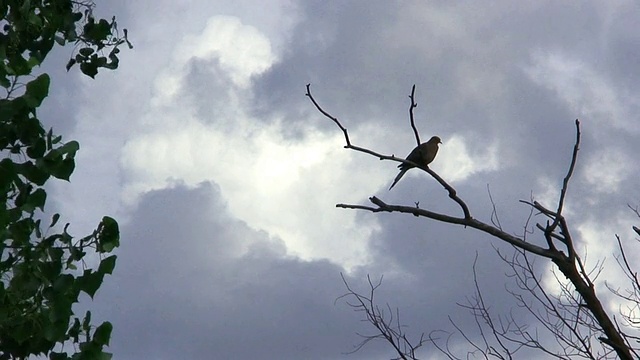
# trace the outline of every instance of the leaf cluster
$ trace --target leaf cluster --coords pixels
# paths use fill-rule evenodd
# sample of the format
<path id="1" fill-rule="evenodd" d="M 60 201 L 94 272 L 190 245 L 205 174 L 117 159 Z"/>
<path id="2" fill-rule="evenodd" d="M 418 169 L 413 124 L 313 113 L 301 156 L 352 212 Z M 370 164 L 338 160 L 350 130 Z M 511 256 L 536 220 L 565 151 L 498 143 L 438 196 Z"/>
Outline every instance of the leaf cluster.
<path id="1" fill-rule="evenodd" d="M 3 61 L 0 65 L 0 86 L 7 88 L 12 86 L 11 77 L 29 75 L 34 67 L 41 64 L 56 43 L 61 46 L 71 43 L 76 45 L 76 51 L 67 64 L 67 71 L 77 63 L 83 73 L 93 78 L 98 72 L 98 68 L 117 69 L 118 61 L 119 45 L 126 44 L 131 48 L 126 29 L 122 30 L 124 35 L 120 37 L 115 17 L 108 21 L 104 19 L 96 19 L 93 15 L 94 2 L 65 0 L 2 0 L 0 4 L 0 16 L 3 21 L 0 24 L 0 57 Z"/>
<path id="2" fill-rule="evenodd" d="M 67 71 L 77 63 L 82 73 L 94 78 L 100 68 L 117 69 L 119 44 L 131 45 L 127 39 L 119 37 L 115 20 L 95 19 L 92 14 L 93 3 L 64 0 L 0 0 L 0 86 L 6 90 L 6 96 L 0 99 L 0 228 L 0 359 L 21 359 L 36 355 L 45 355 L 52 359 L 107 359 L 112 356 L 102 350 L 109 343 L 112 326 L 108 321 L 96 327 L 91 322 L 91 312 L 87 311 L 83 318 L 75 315 L 73 307 L 83 292 L 93 298 L 107 274 L 111 274 L 116 264 L 116 255 L 109 254 L 119 245 L 119 226 L 113 218 L 105 216 L 93 233 L 78 239 L 68 233 L 68 223 L 60 228 L 60 214 L 55 214 L 48 220 L 44 213 L 47 196 L 45 184 L 52 178 L 68 181 L 75 168 L 75 157 L 80 145 L 75 141 L 65 142 L 50 129 L 46 130 L 38 115 L 38 109 L 49 94 L 51 79 L 46 73 L 34 77 L 35 68 L 40 65 L 55 45 L 76 44 L 74 53 L 67 66 Z M 66 343 L 73 343 L 72 355 L 63 350 Z"/>

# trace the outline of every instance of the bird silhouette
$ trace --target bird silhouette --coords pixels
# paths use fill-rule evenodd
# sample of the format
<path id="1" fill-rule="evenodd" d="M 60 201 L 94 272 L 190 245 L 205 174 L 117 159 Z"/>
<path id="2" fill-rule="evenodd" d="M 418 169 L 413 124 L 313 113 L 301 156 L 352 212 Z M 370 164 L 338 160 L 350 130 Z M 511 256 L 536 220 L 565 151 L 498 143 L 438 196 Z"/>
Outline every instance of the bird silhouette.
<path id="1" fill-rule="evenodd" d="M 421 144 L 412 150 L 410 154 L 405 159 L 421 166 L 427 167 L 434 159 L 438 151 L 439 146 L 437 145 L 442 143 L 440 138 L 437 136 L 433 136 L 426 142 Z M 391 190 L 395 185 L 404 175 L 408 170 L 415 167 L 406 163 L 402 163 L 398 165 L 400 172 L 396 177 L 388 190 Z"/>

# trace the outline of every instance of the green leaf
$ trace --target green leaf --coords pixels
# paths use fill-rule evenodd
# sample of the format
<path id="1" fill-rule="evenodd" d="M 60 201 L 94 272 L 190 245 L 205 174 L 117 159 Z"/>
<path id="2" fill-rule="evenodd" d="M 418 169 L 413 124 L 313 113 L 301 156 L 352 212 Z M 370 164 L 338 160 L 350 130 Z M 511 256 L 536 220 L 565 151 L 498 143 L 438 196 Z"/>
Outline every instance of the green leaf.
<path id="1" fill-rule="evenodd" d="M 87 311 L 83 320 L 82 327 L 83 331 L 88 332 L 89 332 L 90 328 L 91 318 L 91 312 L 89 311 Z"/>
<path id="2" fill-rule="evenodd" d="M 16 106 L 16 102 L 11 100 L 5 99 L 0 99 L 0 118 L 7 119 L 9 119 L 13 117 L 18 111 L 17 107 Z"/>
<path id="3" fill-rule="evenodd" d="M 77 278 L 76 282 L 79 290 L 84 292 L 93 298 L 95 294 L 103 282 L 104 276 L 103 274 L 89 270 L 85 270 L 83 275 Z"/>
<path id="4" fill-rule="evenodd" d="M 100 19 L 98 23 L 96 23 L 91 18 L 84 27 L 84 36 L 93 42 L 98 44 L 107 39 L 110 34 L 111 36 L 112 28 L 111 24 L 104 19 Z"/>
<path id="5" fill-rule="evenodd" d="M 14 339 L 19 343 L 25 342 L 27 340 L 31 337 L 34 330 L 31 324 L 27 322 L 23 322 L 22 324 L 13 329 L 12 334 L 6 334 L 10 336 Z"/>
<path id="6" fill-rule="evenodd" d="M 49 355 L 49 359 L 52 360 L 68 360 L 69 358 L 67 354 L 68 353 L 63 353 L 51 352 Z"/>
<path id="7" fill-rule="evenodd" d="M 29 65 L 28 61 L 22 56 L 18 55 L 19 56 L 12 56 L 10 62 L 6 66 L 7 74 L 14 76 L 25 76 L 31 74 L 32 69 Z"/>
<path id="8" fill-rule="evenodd" d="M 72 159 L 64 159 L 59 165 L 51 170 L 51 175 L 59 179 L 65 180 L 69 181 L 70 177 L 73 172 L 75 168 L 75 161 Z"/>
<path id="9" fill-rule="evenodd" d="M 52 221 L 49 227 L 51 228 L 54 227 L 60 218 L 60 214 L 57 213 L 52 216 Z"/>
<path id="10" fill-rule="evenodd" d="M 55 36 L 54 34 L 54 39 L 57 44 L 61 46 L 64 46 L 66 42 L 65 38 L 61 36 L 56 34 Z"/>
<path id="11" fill-rule="evenodd" d="M 99 273 L 104 274 L 112 274 L 114 268 L 115 268 L 117 256 L 116 255 L 112 255 L 102 260 L 101 261 L 98 270 Z"/>
<path id="12" fill-rule="evenodd" d="M 80 48 L 79 52 L 82 56 L 87 57 L 94 53 L 94 49 L 89 47 L 85 47 L 81 49 Z"/>
<path id="13" fill-rule="evenodd" d="M 81 328 L 80 327 L 80 322 L 78 318 L 74 318 L 74 322 L 68 332 L 68 336 L 72 338 L 74 342 L 78 343 Z"/>
<path id="14" fill-rule="evenodd" d="M 110 338 L 113 327 L 111 323 L 107 321 L 108 322 L 103 322 L 95 331 L 93 337 L 93 341 L 100 345 L 109 345 Z"/>
<path id="15" fill-rule="evenodd" d="M 0 86 L 1 86 L 7 89 L 11 86 L 11 82 L 10 81 L 6 76 L 2 75 L 1 77 L 0 75 Z M 1 55 L 0 58 L 2 58 Z"/>
<path id="16" fill-rule="evenodd" d="M 76 60 L 72 58 L 70 58 L 70 60 L 68 62 L 65 67 L 68 72 L 76 63 Z"/>
<path id="17" fill-rule="evenodd" d="M 42 102 L 48 95 L 49 88 L 50 84 L 50 79 L 49 75 L 45 73 L 39 76 L 27 84 L 25 93 L 23 97 L 27 102 L 30 107 L 35 108 L 39 107 Z"/>
<path id="18" fill-rule="evenodd" d="M 95 76 L 98 72 L 98 65 L 92 62 L 82 62 L 80 65 L 81 72 L 90 77 L 95 79 Z"/>
<path id="19" fill-rule="evenodd" d="M 40 228 L 41 223 L 41 219 L 38 219 L 35 223 L 35 233 L 37 238 L 42 238 L 42 236 Z M 46 192 L 45 194 L 45 199 L 46 197 Z"/>
<path id="20" fill-rule="evenodd" d="M 53 284 L 53 288 L 56 292 L 61 293 L 65 293 L 69 291 L 73 285 L 75 281 L 75 278 L 70 274 L 61 274 L 61 275 L 57 277 Z"/>
<path id="21" fill-rule="evenodd" d="M 119 228 L 118 224 L 115 219 L 105 216 L 98 227 L 98 251 L 105 252 L 110 252 L 116 247 L 120 246 L 119 239 Z"/>
<path id="22" fill-rule="evenodd" d="M 34 187 L 32 185 L 27 183 L 28 184 L 21 185 L 19 186 L 20 190 L 20 191 L 14 202 L 15 206 L 19 208 L 25 205 L 27 202 L 31 193 L 32 188 Z"/>
<path id="23" fill-rule="evenodd" d="M 63 335 L 66 331 L 68 324 L 69 318 L 73 315 L 72 306 L 74 302 L 77 302 L 77 295 L 75 298 L 69 294 L 59 294 L 55 299 L 55 300 L 52 304 L 52 310 L 48 319 L 52 322 L 64 324 L 64 326 L 60 329 Z"/>
<path id="24" fill-rule="evenodd" d="M 44 134 L 44 130 L 42 127 L 42 125 L 38 119 L 32 116 L 28 116 L 19 120 L 18 120 L 16 128 L 16 134 L 20 143 L 15 143 L 21 147 L 33 145 Z"/>
<path id="25" fill-rule="evenodd" d="M 14 164 L 17 169 L 17 173 L 22 175 L 28 180 L 41 187 L 46 182 L 50 175 L 35 165 L 31 162 L 26 162 L 21 164 Z"/>
<path id="26" fill-rule="evenodd" d="M 53 147 L 52 136 L 53 138 L 53 132 L 52 128 L 50 128 L 46 135 L 46 148 L 47 150 L 51 150 Z"/>
<path id="27" fill-rule="evenodd" d="M 37 56 L 31 56 L 27 61 L 28 66 L 32 68 L 41 65 L 41 61 L 39 57 Z"/>
<path id="28" fill-rule="evenodd" d="M 69 156 L 74 157 L 76 153 L 79 149 L 80 147 L 78 142 L 73 140 L 64 144 L 64 145 L 57 149 L 60 153 L 65 154 Z"/>
<path id="29" fill-rule="evenodd" d="M 49 257 L 50 268 L 47 270 L 54 273 L 49 274 L 45 274 L 52 280 L 56 279 L 60 274 L 62 270 L 62 266 L 61 262 L 63 258 L 64 254 L 64 250 L 59 247 L 55 247 L 51 245 L 47 248 L 47 252 Z"/>
<path id="30" fill-rule="evenodd" d="M 113 354 L 105 352 L 103 352 L 99 354 L 97 360 L 111 360 L 113 358 Z"/>
<path id="31" fill-rule="evenodd" d="M 46 150 L 46 144 L 45 139 L 44 139 L 40 137 L 30 146 L 27 148 L 26 152 L 29 157 L 33 159 L 40 158 L 43 156 Z"/>
<path id="32" fill-rule="evenodd" d="M 92 341 L 88 341 L 80 344 L 79 347 L 82 354 L 75 354 L 79 355 L 76 359 L 83 360 L 96 360 L 101 358 L 102 348 L 103 347 Z"/>
<path id="33" fill-rule="evenodd" d="M 46 200 L 46 193 L 44 189 L 40 188 L 34 191 L 29 197 L 27 201 L 27 205 L 30 207 L 36 208 L 40 208 L 40 210 L 44 211 L 44 207 Z"/>
<path id="34" fill-rule="evenodd" d="M 70 142 L 76 144 L 66 144 L 60 148 L 51 150 L 42 158 L 36 160 L 36 166 L 45 172 L 57 178 L 68 181 L 75 168 L 75 162 L 73 158 L 77 149 L 77 142 Z M 66 151 L 66 157 L 62 158 Z"/>
<path id="35" fill-rule="evenodd" d="M 45 323 L 44 336 L 45 339 L 52 342 L 57 342 L 61 340 L 65 337 L 67 330 L 67 321 L 53 321 L 51 322 Z M 62 319 L 64 320 L 64 316 Z"/>
<path id="36" fill-rule="evenodd" d="M 16 164 L 9 158 L 5 158 L 0 161 L 0 188 L 5 189 L 14 179 L 18 173 L 16 168 Z"/>

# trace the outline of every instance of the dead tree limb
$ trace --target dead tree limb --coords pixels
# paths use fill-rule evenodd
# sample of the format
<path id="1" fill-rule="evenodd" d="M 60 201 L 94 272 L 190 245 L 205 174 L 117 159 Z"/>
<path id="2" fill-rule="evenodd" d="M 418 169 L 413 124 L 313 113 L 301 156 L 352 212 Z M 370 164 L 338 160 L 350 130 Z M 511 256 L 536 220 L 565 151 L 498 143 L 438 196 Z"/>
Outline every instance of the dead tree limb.
<path id="1" fill-rule="evenodd" d="M 576 164 L 580 141 L 580 122 L 576 118 L 576 139 L 570 165 L 564 180 L 557 206 L 557 211 L 552 211 L 537 202 L 524 202 L 548 217 L 551 222 L 547 221 L 546 225 L 537 224 L 543 231 L 546 242 L 546 247 L 528 242 L 521 238 L 511 235 L 492 225 L 480 221 L 473 218 L 467 205 L 457 194 L 454 188 L 431 169 L 394 156 L 382 155 L 371 150 L 353 145 L 350 140 L 347 130 L 338 119 L 322 108 L 310 93 L 310 84 L 306 84 L 306 94 L 320 113 L 334 122 L 344 133 L 346 143 L 345 148 L 363 152 L 377 157 L 382 160 L 389 160 L 406 163 L 419 168 L 428 173 L 446 189 L 450 198 L 460 206 L 464 216 L 460 218 L 414 207 L 387 204 L 375 196 L 368 199 L 377 207 L 346 204 L 336 204 L 341 208 L 365 210 L 373 212 L 397 212 L 426 217 L 438 221 L 471 227 L 491 235 L 525 251 L 550 259 L 571 283 L 580 296 L 585 306 L 596 321 L 604 335 L 598 338 L 601 342 L 610 346 L 621 360 L 632 360 L 630 349 L 624 338 L 607 313 L 596 294 L 594 285 L 584 268 L 582 262 L 575 252 L 574 243 L 568 224 L 562 213 L 569 182 Z M 415 107 L 413 87 L 411 95 L 410 115 L 413 130 L 417 133 L 413 118 L 413 111 Z M 554 239 L 559 241 L 565 249 L 559 250 L 554 243 Z"/>

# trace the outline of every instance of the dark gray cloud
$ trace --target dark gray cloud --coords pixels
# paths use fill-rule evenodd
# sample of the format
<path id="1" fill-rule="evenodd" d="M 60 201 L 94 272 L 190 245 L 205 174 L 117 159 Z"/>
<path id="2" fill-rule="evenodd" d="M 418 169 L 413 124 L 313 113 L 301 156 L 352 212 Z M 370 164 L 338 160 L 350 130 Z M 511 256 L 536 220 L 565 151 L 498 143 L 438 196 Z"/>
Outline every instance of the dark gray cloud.
<path id="1" fill-rule="evenodd" d="M 145 195 L 122 230 L 122 241 L 116 273 L 106 281 L 96 301 L 97 315 L 112 321 L 115 327 L 111 349 L 121 359 L 152 358 L 156 359 L 197 358 L 327 359 L 338 358 L 356 342 L 357 317 L 341 304 L 334 305 L 334 300 L 344 292 L 339 277 L 340 267 L 324 261 L 304 262 L 285 256 L 283 243 L 229 216 L 216 186 L 202 183 L 198 188 L 189 190 L 181 186 Z"/>

